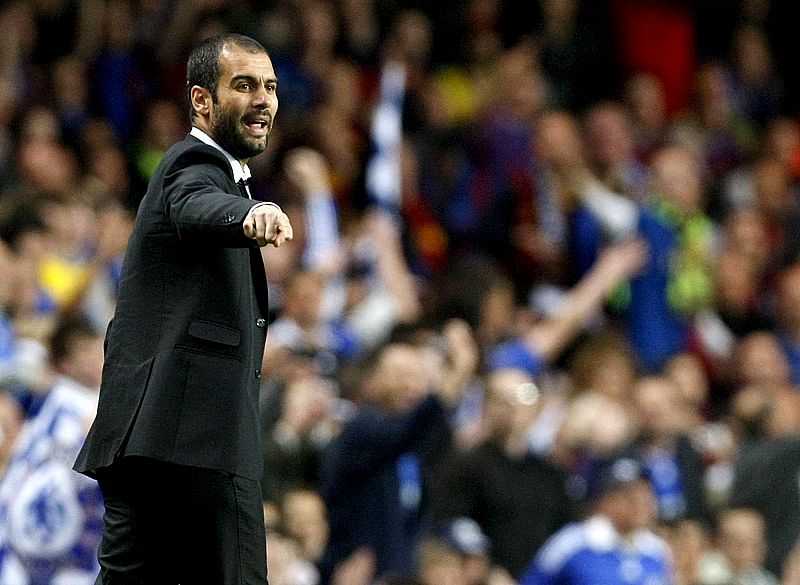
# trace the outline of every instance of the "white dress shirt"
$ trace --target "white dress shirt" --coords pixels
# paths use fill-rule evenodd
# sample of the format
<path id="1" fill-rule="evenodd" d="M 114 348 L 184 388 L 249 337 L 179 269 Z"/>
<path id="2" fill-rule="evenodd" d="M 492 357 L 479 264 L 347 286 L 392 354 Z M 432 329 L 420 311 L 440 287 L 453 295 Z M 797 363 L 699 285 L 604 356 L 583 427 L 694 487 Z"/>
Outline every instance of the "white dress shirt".
<path id="1" fill-rule="evenodd" d="M 225 157 L 231 165 L 233 176 L 235 182 L 245 181 L 245 187 L 248 197 L 252 199 L 250 192 L 249 187 L 246 183 L 251 177 L 251 172 L 248 165 L 242 164 L 216 142 L 213 138 L 197 127 L 192 127 L 190 134 L 196 138 L 220 151 Z M 279 205 L 272 202 L 258 202 L 249 210 L 247 218 L 258 207 L 265 205 L 271 205 L 282 211 Z"/>

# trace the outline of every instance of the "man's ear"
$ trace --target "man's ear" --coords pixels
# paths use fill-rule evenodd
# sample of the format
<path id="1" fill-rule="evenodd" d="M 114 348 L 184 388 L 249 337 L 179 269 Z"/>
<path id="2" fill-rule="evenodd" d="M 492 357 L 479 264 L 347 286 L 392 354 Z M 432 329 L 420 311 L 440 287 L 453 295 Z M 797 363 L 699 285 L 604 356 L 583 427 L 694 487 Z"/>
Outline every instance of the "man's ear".
<path id="1" fill-rule="evenodd" d="M 213 99 L 209 90 L 205 88 L 196 85 L 191 88 L 190 95 L 192 107 L 197 114 L 201 116 L 208 116 L 211 111 Z"/>

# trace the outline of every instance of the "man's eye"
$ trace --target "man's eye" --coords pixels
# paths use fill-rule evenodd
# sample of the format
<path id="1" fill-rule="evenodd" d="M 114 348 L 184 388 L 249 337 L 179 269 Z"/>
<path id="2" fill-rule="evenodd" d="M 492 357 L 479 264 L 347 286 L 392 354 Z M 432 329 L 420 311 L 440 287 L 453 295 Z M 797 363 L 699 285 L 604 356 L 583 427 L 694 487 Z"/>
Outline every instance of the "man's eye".
<path id="1" fill-rule="evenodd" d="M 249 91 L 251 88 L 251 84 L 246 82 L 244 83 L 239 84 L 238 89 L 242 90 L 243 91 Z"/>

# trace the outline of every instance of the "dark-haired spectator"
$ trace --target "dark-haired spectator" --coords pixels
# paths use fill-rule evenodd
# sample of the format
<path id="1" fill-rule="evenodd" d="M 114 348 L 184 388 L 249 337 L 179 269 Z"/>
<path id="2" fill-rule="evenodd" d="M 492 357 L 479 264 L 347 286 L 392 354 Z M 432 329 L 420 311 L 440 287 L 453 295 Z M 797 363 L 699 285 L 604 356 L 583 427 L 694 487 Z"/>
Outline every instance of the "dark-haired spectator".
<path id="1" fill-rule="evenodd" d="M 772 331 L 764 330 L 755 332 L 740 339 L 736 347 L 730 363 L 730 369 L 731 381 L 740 388 L 750 385 L 765 386 L 777 386 L 790 384 L 791 378 L 791 371 L 789 362 L 784 352 L 779 339 Z"/>
<path id="2" fill-rule="evenodd" d="M 304 355 L 299 351 L 290 352 L 284 359 L 281 379 L 274 378 L 276 385 L 268 388 L 262 395 L 262 416 L 265 470 L 262 480 L 262 496 L 265 502 L 272 506 L 280 506 L 288 491 L 303 486 L 310 488 L 319 488 L 321 454 L 338 431 L 340 423 L 336 416 L 337 397 L 331 379 L 320 374 L 318 361 L 324 360 L 326 356 L 310 350 Z"/>
<path id="3" fill-rule="evenodd" d="M 66 143 L 75 146 L 83 127 L 91 117 L 89 93 L 92 87 L 89 82 L 88 67 L 84 60 L 74 54 L 65 56 L 54 63 L 52 75 L 53 79 L 56 114 L 60 123 L 61 132 Z"/>
<path id="4" fill-rule="evenodd" d="M 322 464 L 322 493 L 328 507 L 331 529 L 330 543 L 322 568 L 323 582 L 333 573 L 336 566 L 362 547 L 375 556 L 375 576 L 393 575 L 410 576 L 414 574 L 413 546 L 421 531 L 426 516 L 432 475 L 442 462 L 450 443 L 451 430 L 446 410 L 455 406 L 468 387 L 477 366 L 477 358 L 445 361 L 439 349 L 402 342 L 389 344 L 380 350 L 372 367 L 362 382 L 364 405 L 357 410 L 328 448 Z M 447 345 L 455 346 L 472 345 L 471 333 L 466 323 L 452 322 L 442 331 Z M 450 355 L 462 355 L 462 350 L 448 351 Z"/>
<path id="5" fill-rule="evenodd" d="M 800 252 L 800 203 L 798 203 L 798 187 L 785 164 L 778 157 L 762 157 L 754 164 L 753 179 L 753 203 L 756 209 L 761 212 L 765 222 L 769 241 L 769 248 L 773 256 L 771 268 L 779 270 L 795 262 Z"/>
<path id="6" fill-rule="evenodd" d="M 767 155 L 776 157 L 783 162 L 792 177 L 796 182 L 800 177 L 800 126 L 797 120 L 784 116 L 779 116 L 770 122 L 764 133 L 764 150 Z"/>
<path id="7" fill-rule="evenodd" d="M 637 157 L 631 117 L 625 106 L 616 102 L 607 101 L 598 103 L 590 108 L 584 117 L 583 124 L 586 134 L 586 144 L 587 156 L 597 177 L 611 190 L 625 195 L 637 202 L 644 203 L 648 195 L 648 176 L 647 167 Z"/>
<path id="8" fill-rule="evenodd" d="M 784 89 L 783 84 L 777 73 L 767 32 L 764 28 L 754 25 L 744 25 L 734 33 L 732 50 L 733 54 L 733 98 L 739 111 L 758 125 L 762 125 L 778 117 L 783 112 Z"/>
<path id="9" fill-rule="evenodd" d="M 170 146 L 179 140 L 186 130 L 182 111 L 177 102 L 166 99 L 160 99 L 148 105 L 143 113 L 143 120 L 138 136 L 132 143 L 131 155 L 134 177 L 134 184 L 140 186 L 150 180 L 161 159 Z M 134 207 L 138 206 L 139 200 L 144 190 L 140 187 L 133 200 L 128 202 Z"/>
<path id="10" fill-rule="evenodd" d="M 669 127 L 669 120 L 663 84 L 656 75 L 646 72 L 641 72 L 633 75 L 627 80 L 624 86 L 624 102 L 630 110 L 632 118 L 632 128 L 635 151 L 640 160 L 647 161 L 652 153 L 665 142 Z"/>
<path id="11" fill-rule="evenodd" d="M 110 122 L 118 139 L 124 143 L 128 143 L 135 137 L 137 128 L 141 123 L 144 106 L 153 94 L 155 81 L 152 70 L 153 48 L 136 44 L 136 14 L 134 4 L 125 0 L 112 0 L 99 15 L 102 25 L 102 45 L 92 64 L 92 86 L 95 90 L 92 97 L 100 114 Z"/>
<path id="12" fill-rule="evenodd" d="M 674 125 L 672 135 L 676 141 L 696 151 L 700 163 L 708 173 L 707 180 L 714 194 L 727 174 L 753 157 L 758 151 L 757 135 L 755 125 L 739 109 L 734 99 L 729 70 L 722 62 L 702 63 L 693 74 L 693 96 L 691 108 L 683 113 L 682 120 Z M 719 217 L 719 201 L 712 197 L 707 203 L 707 211 L 715 217 Z"/>
<path id="13" fill-rule="evenodd" d="M 569 524 L 553 535 L 537 554 L 520 581 L 520 585 L 548 585 L 552 584 L 587 585 L 598 582 L 606 585 L 627 584 L 672 583 L 672 572 L 667 544 L 652 532 L 657 513 L 654 496 L 642 470 L 634 459 L 617 458 L 601 462 L 589 481 L 591 505 L 591 516 L 582 522 Z"/>
<path id="14" fill-rule="evenodd" d="M 608 328 L 595 332 L 589 332 L 576 345 L 569 357 L 569 371 L 572 384 L 576 392 L 591 391 L 607 396 L 625 405 L 629 402 L 631 389 L 636 378 L 637 366 L 634 354 L 623 334 L 614 329 Z"/>

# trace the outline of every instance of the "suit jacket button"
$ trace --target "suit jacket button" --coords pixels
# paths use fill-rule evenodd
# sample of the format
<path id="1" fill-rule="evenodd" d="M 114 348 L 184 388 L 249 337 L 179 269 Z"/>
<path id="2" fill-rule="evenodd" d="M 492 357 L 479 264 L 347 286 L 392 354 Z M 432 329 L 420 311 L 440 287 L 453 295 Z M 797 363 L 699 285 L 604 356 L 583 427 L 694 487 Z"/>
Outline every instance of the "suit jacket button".
<path id="1" fill-rule="evenodd" d="M 261 378 L 261 370 L 260 368 L 256 368 L 254 373 L 257 380 L 260 380 Z"/>
<path id="2" fill-rule="evenodd" d="M 263 318 L 258 318 L 256 321 L 256 326 L 260 328 L 261 328 L 265 327 L 266 323 L 266 320 Z"/>

